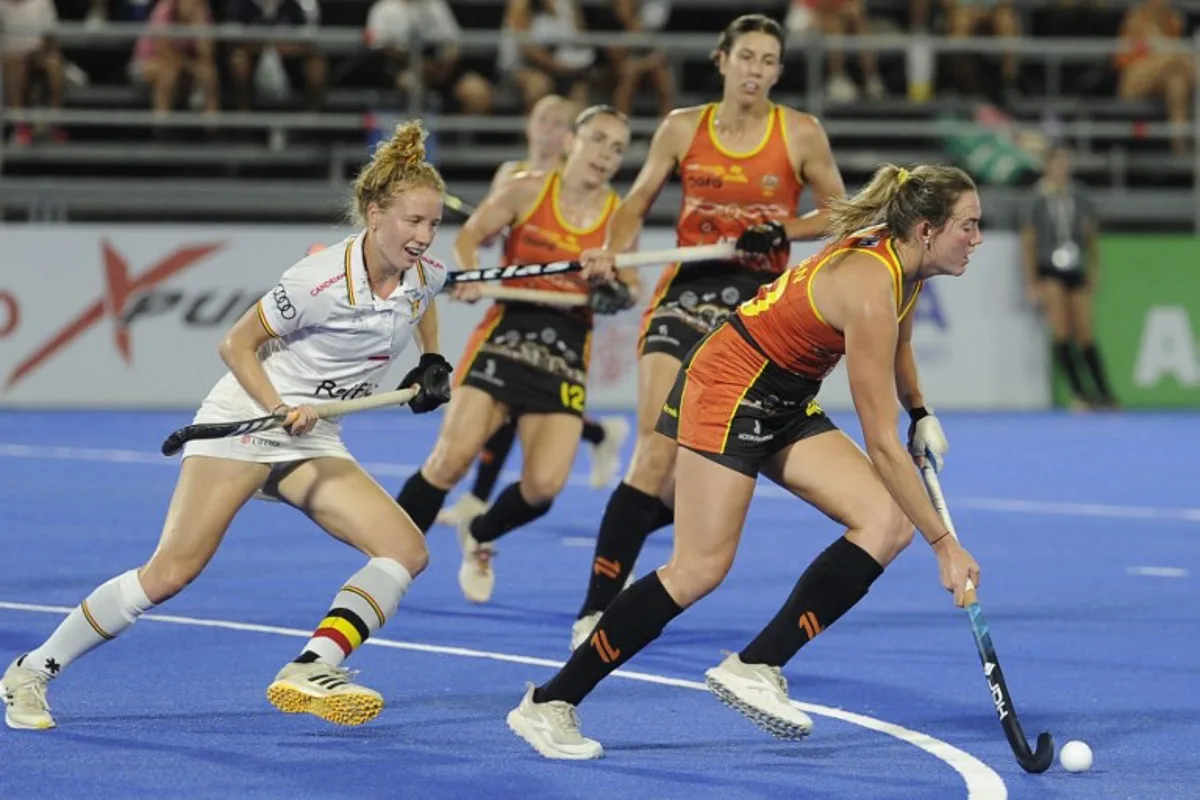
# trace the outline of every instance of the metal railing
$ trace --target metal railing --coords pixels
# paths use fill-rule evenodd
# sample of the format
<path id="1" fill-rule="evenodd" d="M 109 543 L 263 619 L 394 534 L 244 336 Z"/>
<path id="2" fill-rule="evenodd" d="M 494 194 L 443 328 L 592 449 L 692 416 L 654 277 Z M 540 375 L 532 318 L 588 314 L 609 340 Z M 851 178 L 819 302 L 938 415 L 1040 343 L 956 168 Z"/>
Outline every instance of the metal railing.
<path id="1" fill-rule="evenodd" d="M 1061 74 L 1064 65 L 1079 63 L 1102 64 L 1121 50 L 1117 39 L 1035 38 L 951 38 L 901 33 L 853 37 L 792 37 L 786 61 L 804 64 L 804 85 L 798 86 L 785 75 L 775 93 L 797 95 L 804 110 L 820 115 L 824 112 L 824 65 L 828 51 L 840 48 L 849 54 L 866 49 L 883 55 L 906 55 L 914 48 L 927 48 L 931 53 L 990 54 L 1016 53 L 1022 58 L 1047 64 L 1049 98 L 1062 98 L 1061 111 L 1075 106 L 1086 112 L 1087 101 L 1063 97 Z M 215 115 L 180 110 L 162 119 L 148 110 L 108 109 L 11 109 L 0 106 L 0 119 L 6 122 L 58 125 L 200 128 L 363 131 L 364 115 L 355 113 L 269 112 L 221 112 Z M 507 32 L 466 30 L 454 42 L 464 54 L 495 54 L 505 39 L 521 44 L 550 45 L 567 42 L 600 48 L 614 45 L 663 49 L 673 61 L 708 58 L 717 36 L 708 34 L 657 35 L 589 32 L 563 40 Z M 230 23 L 203 27 L 171 25 L 153 27 L 154 37 L 187 39 L 201 37 L 226 42 L 307 43 L 329 54 L 367 53 L 361 27 L 253 28 Z M 929 122 L 860 117 L 853 119 L 825 119 L 830 137 L 869 135 L 873 140 L 936 138 Z M 142 23 L 111 23 L 94 29 L 81 23 L 60 23 L 52 33 L 61 47 L 109 48 L 130 45 L 149 28 Z M 1060 133 L 1087 156 L 1094 141 L 1131 139 L 1130 123 L 1085 118 L 1061 122 Z M 1200 90 L 1195 93 L 1191 127 L 1192 155 L 1189 159 L 1192 186 L 1186 207 L 1179 206 L 1179 191 L 1169 192 L 1170 201 L 1159 204 L 1165 210 L 1189 214 L 1194 229 L 1200 232 Z M 436 123 L 438 132 L 492 131 L 519 134 L 525 122 L 517 116 L 472 117 L 439 114 Z M 1138 139 L 1164 141 L 1176 132 L 1167 122 L 1158 120 L 1139 125 Z M 421 75 L 422 45 L 448 43 L 414 31 L 410 44 L 413 72 Z M 1200 31 L 1193 39 L 1169 43 L 1161 51 L 1200 56 Z M 426 106 L 422 90 L 409 93 L 407 107 L 396 112 L 420 118 Z M 634 136 L 645 137 L 658 125 L 656 119 L 634 119 Z M 1129 191 L 1111 190 L 1109 206 L 1126 202 Z M 12 203 L 11 178 L 0 184 L 0 199 Z M 350 159 L 331 150 L 330 158 Z M 5 155 L 0 141 L 0 168 Z M 1113 168 L 1122 161 L 1114 156 Z"/>

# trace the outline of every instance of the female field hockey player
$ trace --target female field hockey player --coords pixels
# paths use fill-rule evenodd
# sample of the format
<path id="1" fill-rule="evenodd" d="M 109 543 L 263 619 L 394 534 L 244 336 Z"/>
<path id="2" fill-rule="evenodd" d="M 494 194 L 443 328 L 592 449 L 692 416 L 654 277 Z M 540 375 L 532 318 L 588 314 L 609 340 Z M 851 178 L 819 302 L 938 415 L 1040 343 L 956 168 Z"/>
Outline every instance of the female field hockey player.
<path id="1" fill-rule="evenodd" d="M 762 14 L 737 17 L 722 34 L 713 57 L 725 83 L 721 101 L 677 110 L 663 120 L 653 138 L 647 159 L 630 192 L 613 215 L 604 249 L 583 254 L 591 270 L 611 270 L 613 256 L 630 247 L 651 204 L 673 172 L 678 171 L 684 193 L 676 234 L 680 247 L 734 240 L 745 259 L 674 266 L 665 270 L 646 315 L 639 345 L 639 390 L 636 443 L 626 476 L 611 495 L 600 525 L 586 596 L 572 630 L 571 649 L 586 639 L 602 612 L 625 584 L 647 535 L 670 523 L 675 446 L 654 433 L 655 422 L 687 352 L 738 305 L 787 268 L 791 239 L 819 239 L 826 225 L 825 200 L 844 195 L 844 186 L 822 126 L 814 117 L 771 103 L 769 92 L 781 77 L 785 35 L 779 24 Z M 795 215 L 805 183 L 813 190 L 818 211 L 797 219 Z"/>
<path id="2" fill-rule="evenodd" d="M 433 523 L 448 491 L 462 479 L 488 439 L 509 417 L 517 416 L 523 454 L 521 479 L 505 488 L 484 514 L 458 522 L 458 536 L 464 552 L 458 580 L 465 596 L 473 602 L 488 602 L 494 588 L 493 543 L 501 536 L 544 515 L 565 484 L 574 461 L 582 427 L 593 313 L 616 313 L 633 305 L 636 273 L 625 269 L 619 279 L 594 288 L 577 273 L 509 281 L 505 284 L 572 296 L 591 296 L 589 305 L 568 308 L 546 304 L 496 302 L 472 336 L 436 446 L 422 467 L 409 478 L 396 498 L 423 531 Z M 516 176 L 484 201 L 463 227 L 455 244 L 455 255 L 464 269 L 476 268 L 480 243 L 508 227 L 503 261 L 504 265 L 575 260 L 583 250 L 600 245 L 618 199 L 609 182 L 618 169 L 631 137 L 626 117 L 607 106 L 597 106 L 584 110 L 576 119 L 568 156 L 560 170 Z M 478 286 L 457 289 L 460 300 L 479 299 Z"/>
<path id="3" fill-rule="evenodd" d="M 552 94 L 538 101 L 531 111 L 526 129 L 528 151 L 525 159 L 503 163 L 495 173 L 490 192 L 495 193 L 509 178 L 524 172 L 548 173 L 559 168 L 566 154 L 566 143 L 571 130 L 574 104 L 566 98 Z M 455 504 L 445 508 L 437 515 L 436 523 L 455 526 L 461 521 L 485 513 L 488 508 L 488 501 L 515 442 L 517 419 L 509 419 L 489 439 L 480 452 L 471 489 L 461 494 Z M 629 425 L 623 417 L 616 416 L 594 420 L 584 416 L 582 437 L 588 446 L 591 464 L 590 484 L 595 488 L 609 485 L 618 472 L 620 450 L 629 433 Z"/>
<path id="4" fill-rule="evenodd" d="M 936 554 L 941 582 L 961 607 L 967 579 L 979 583 L 979 566 L 942 523 L 914 470 L 913 457 L 945 449 L 939 424 L 924 408 L 911 346 L 912 309 L 924 281 L 934 275 L 962 275 L 972 252 L 981 242 L 979 200 L 971 178 L 955 167 L 921 166 L 911 172 L 886 164 L 855 198 L 830 200 L 830 244 L 761 290 L 691 351 L 663 408 L 657 430 L 678 446 L 674 551 L 669 562 L 620 593 L 600 619 L 588 641 L 549 682 L 529 690 L 508 717 L 508 725 L 546 758 L 599 758 L 602 745 L 581 735 L 574 709 L 599 682 L 660 635 L 669 622 L 720 584 L 732 563 L 760 472 L 846 526 L 846 532 L 811 563 L 774 619 L 741 651 L 705 673 L 711 691 L 779 738 L 799 738 L 811 731 L 812 721 L 789 702 L 781 668 L 809 641 L 851 609 L 912 539 L 914 523 Z M 815 403 L 820 384 L 844 356 L 867 453 L 834 426 Z M 913 419 L 907 451 L 896 429 L 897 395 Z"/>
<path id="5" fill-rule="evenodd" d="M 422 352 L 419 365 L 407 374 L 401 386 L 421 385 L 410 407 L 421 414 L 448 401 L 450 366 L 440 354 L 435 297 L 447 279 L 443 266 L 426 256 L 442 216 L 443 179 L 424 159 L 424 132 L 417 121 L 401 124 L 355 180 L 354 213 L 363 230 L 340 243 L 305 258 L 286 271 L 278 284 L 238 321 L 220 343 L 219 352 L 228 369 L 202 403 L 194 422 L 229 422 L 274 413 L 288 413 L 282 428 L 235 438 L 191 441 L 184 448 L 179 477 L 157 548 L 143 566 L 121 574 L 94 590 L 40 646 L 14 660 L 2 677 L 7 723 L 12 728 L 43 729 L 55 727 L 46 696 L 48 683 L 83 654 L 125 632 L 144 612 L 176 595 L 199 575 L 216 551 L 236 513 L 258 492 L 294 505 L 331 535 L 368 555 L 366 565 L 346 581 L 300 656 L 283 667 L 267 689 L 268 700 L 285 713 L 307 712 L 337 724 L 359 725 L 376 717 L 384 704 L 379 693 L 353 682 L 342 661 L 391 617 L 414 577 L 425 568 L 428 556 L 422 532 L 353 458 L 341 440 L 338 422 L 316 418 L 319 404 L 373 391 L 391 363 L 415 337 Z"/>

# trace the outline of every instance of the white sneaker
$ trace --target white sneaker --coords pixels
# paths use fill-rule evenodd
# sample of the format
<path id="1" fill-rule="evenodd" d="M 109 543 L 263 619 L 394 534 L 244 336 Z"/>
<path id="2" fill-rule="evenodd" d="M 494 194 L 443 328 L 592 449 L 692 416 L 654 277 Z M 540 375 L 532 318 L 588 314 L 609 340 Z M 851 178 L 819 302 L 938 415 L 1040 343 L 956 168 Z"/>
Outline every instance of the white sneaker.
<path id="1" fill-rule="evenodd" d="M 573 623 L 571 631 L 571 652 L 574 652 L 579 646 L 587 641 L 604 612 L 592 612 L 592 613 L 578 619 Z"/>
<path id="2" fill-rule="evenodd" d="M 630 432 L 630 423 L 623 417 L 613 416 L 598 420 L 598 424 L 605 430 L 605 439 L 598 445 L 589 445 L 591 464 L 589 484 L 592 488 L 602 488 L 611 484 L 616 477 L 620 468 L 620 451 Z"/>
<path id="3" fill-rule="evenodd" d="M 787 694 L 787 684 L 778 667 L 743 663 L 736 653 L 728 656 L 719 666 L 709 669 L 705 674 L 707 686 L 721 701 L 745 715 L 755 724 L 780 739 L 799 740 L 810 733 L 813 723 L 811 718 L 792 704 Z"/>
<path id="4" fill-rule="evenodd" d="M 366 723 L 378 716 L 384 705 L 383 698 L 378 692 L 352 682 L 351 677 L 356 674 L 347 669 L 317 662 L 305 663 L 292 662 L 284 666 L 267 689 L 267 698 L 277 708 L 286 713 L 309 713 L 333 723 L 352 726 Z"/>
<path id="5" fill-rule="evenodd" d="M 49 680 L 48 675 L 33 669 L 19 666 L 16 659 L 6 670 L 0 682 L 0 695 L 6 704 L 5 721 L 10 728 L 28 730 L 42 730 L 54 728 L 56 724 L 51 714 L 46 696 Z"/>
<path id="6" fill-rule="evenodd" d="M 475 603 L 485 603 L 489 601 L 494 589 L 495 577 L 491 562 L 495 553 L 492 543 L 478 543 L 470 533 L 470 526 L 473 516 L 459 521 L 457 528 L 458 538 L 463 556 L 458 575 L 460 588 L 467 599 Z"/>
<path id="7" fill-rule="evenodd" d="M 506 720 L 510 729 L 527 742 L 540 754 L 551 759 L 583 760 L 603 757 L 603 749 L 599 742 L 583 737 L 580 731 L 580 722 L 574 706 L 563 701 L 536 703 L 532 699 L 535 686 L 527 683 L 527 690 L 520 704 L 508 713 Z"/>
<path id="8" fill-rule="evenodd" d="M 435 520 L 435 524 L 455 526 L 464 519 L 469 519 L 486 512 L 490 505 L 468 491 L 459 497 L 455 504 L 440 511 Z"/>

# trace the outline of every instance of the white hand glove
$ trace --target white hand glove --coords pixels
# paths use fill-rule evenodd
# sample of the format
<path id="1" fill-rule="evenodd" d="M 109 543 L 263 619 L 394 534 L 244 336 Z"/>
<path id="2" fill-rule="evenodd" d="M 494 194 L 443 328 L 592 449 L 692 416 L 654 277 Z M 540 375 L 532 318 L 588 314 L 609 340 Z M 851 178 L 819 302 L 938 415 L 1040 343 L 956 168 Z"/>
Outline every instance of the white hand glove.
<path id="1" fill-rule="evenodd" d="M 944 457 L 950 447 L 938 419 L 929 408 L 913 408 L 910 412 L 911 421 L 908 432 L 908 445 L 910 453 L 915 460 L 930 454 L 935 470 L 940 472 L 944 462 Z"/>

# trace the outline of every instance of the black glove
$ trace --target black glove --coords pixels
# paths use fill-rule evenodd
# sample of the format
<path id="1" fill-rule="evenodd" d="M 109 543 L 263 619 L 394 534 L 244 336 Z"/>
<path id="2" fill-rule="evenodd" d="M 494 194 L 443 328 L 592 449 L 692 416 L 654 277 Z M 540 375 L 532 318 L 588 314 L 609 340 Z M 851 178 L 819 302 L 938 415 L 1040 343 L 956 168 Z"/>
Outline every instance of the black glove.
<path id="1" fill-rule="evenodd" d="M 735 247 L 738 252 L 755 255 L 768 256 L 776 252 L 784 251 L 790 249 L 790 242 L 782 223 L 772 221 L 750 227 L 743 231 L 737 241 Z"/>
<path id="2" fill-rule="evenodd" d="M 402 379 L 398 388 L 404 389 L 418 383 L 421 388 L 415 397 L 408 404 L 414 413 L 426 413 L 449 401 L 450 397 L 450 377 L 452 368 L 442 355 L 435 353 L 423 353 L 417 365 Z"/>
<path id="3" fill-rule="evenodd" d="M 594 287 L 590 293 L 589 298 L 590 307 L 596 314 L 611 315 L 632 307 L 634 303 L 633 295 L 628 285 L 620 281 L 608 281 Z"/>

